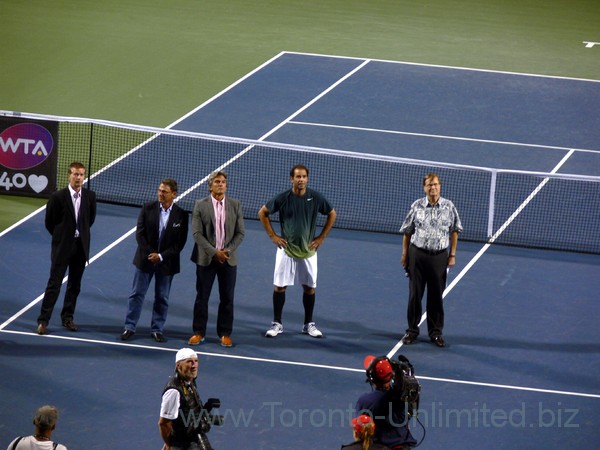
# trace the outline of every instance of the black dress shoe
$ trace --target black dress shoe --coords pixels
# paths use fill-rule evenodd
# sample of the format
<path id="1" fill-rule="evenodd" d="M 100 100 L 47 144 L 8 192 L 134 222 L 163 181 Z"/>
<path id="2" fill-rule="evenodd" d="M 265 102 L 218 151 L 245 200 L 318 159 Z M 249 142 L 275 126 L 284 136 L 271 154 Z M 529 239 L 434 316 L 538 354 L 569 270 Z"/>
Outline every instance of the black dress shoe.
<path id="1" fill-rule="evenodd" d="M 48 334 L 47 333 L 47 325 L 44 323 L 39 323 L 37 327 L 37 334 L 42 335 Z"/>
<path id="2" fill-rule="evenodd" d="M 431 341 L 438 347 L 442 348 L 446 346 L 446 344 L 442 336 L 440 335 L 432 337 L 431 336 Z"/>
<path id="3" fill-rule="evenodd" d="M 62 322 L 62 326 L 68 329 L 69 330 L 74 332 L 78 330 L 78 326 L 74 323 L 72 319 L 69 319 Z"/>
<path id="4" fill-rule="evenodd" d="M 134 331 L 128 330 L 127 329 L 123 331 L 120 337 L 121 340 L 125 341 L 129 339 L 135 334 Z"/>
<path id="5" fill-rule="evenodd" d="M 408 345 L 412 344 L 416 339 L 418 337 L 415 335 L 410 333 L 406 333 L 402 339 L 403 344 Z"/>
<path id="6" fill-rule="evenodd" d="M 151 336 L 156 342 L 166 342 L 166 340 L 161 332 L 153 332 L 152 331 Z"/>

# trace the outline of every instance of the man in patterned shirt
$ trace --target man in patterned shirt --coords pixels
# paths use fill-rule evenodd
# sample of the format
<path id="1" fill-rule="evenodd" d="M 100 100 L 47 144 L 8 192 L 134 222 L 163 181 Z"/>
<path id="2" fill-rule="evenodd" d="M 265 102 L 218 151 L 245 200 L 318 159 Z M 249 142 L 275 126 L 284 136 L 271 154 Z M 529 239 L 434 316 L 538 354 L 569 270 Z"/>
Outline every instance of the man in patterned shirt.
<path id="1" fill-rule="evenodd" d="M 266 337 L 274 337 L 283 332 L 282 315 L 285 298 L 286 287 L 297 281 L 303 286 L 304 326 L 302 332 L 316 338 L 322 337 L 313 320 L 313 314 L 317 276 L 317 249 L 322 245 L 336 218 L 336 212 L 322 194 L 307 187 L 309 169 L 302 165 L 295 165 L 290 172 L 290 181 L 293 187 L 277 195 L 268 201 L 259 211 L 258 215 L 269 237 L 278 248 L 275 262 L 273 302 L 274 314 L 271 328 L 266 333 Z M 282 235 L 276 235 L 268 215 L 278 212 Z M 318 214 L 326 215 L 327 219 L 319 236 L 315 237 L 316 223 Z"/>
<path id="2" fill-rule="evenodd" d="M 455 265 L 456 250 L 459 234 L 463 230 L 457 210 L 451 201 L 441 197 L 441 187 L 439 175 L 430 172 L 424 177 L 423 184 L 426 197 L 416 200 L 411 206 L 410 210 L 399 231 L 403 235 L 403 247 L 401 263 L 409 275 L 409 297 L 407 315 L 408 327 L 402 341 L 405 345 L 413 343 L 419 334 L 419 323 L 422 313 L 422 298 L 427 287 L 427 322 L 429 338 L 439 347 L 445 347 L 445 342 L 442 336 L 444 321 L 444 313 L 442 295 L 446 285 L 447 269 Z"/>

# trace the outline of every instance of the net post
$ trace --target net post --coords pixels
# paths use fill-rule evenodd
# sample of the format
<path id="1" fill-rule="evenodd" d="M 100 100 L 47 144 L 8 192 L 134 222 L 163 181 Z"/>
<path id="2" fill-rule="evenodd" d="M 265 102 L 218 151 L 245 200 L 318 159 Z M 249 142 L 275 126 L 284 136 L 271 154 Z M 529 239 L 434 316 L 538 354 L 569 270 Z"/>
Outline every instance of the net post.
<path id="1" fill-rule="evenodd" d="M 493 235 L 493 227 L 495 204 L 495 198 L 497 178 L 497 170 L 491 170 L 491 176 L 490 185 L 488 217 L 487 236 L 488 241 Z"/>

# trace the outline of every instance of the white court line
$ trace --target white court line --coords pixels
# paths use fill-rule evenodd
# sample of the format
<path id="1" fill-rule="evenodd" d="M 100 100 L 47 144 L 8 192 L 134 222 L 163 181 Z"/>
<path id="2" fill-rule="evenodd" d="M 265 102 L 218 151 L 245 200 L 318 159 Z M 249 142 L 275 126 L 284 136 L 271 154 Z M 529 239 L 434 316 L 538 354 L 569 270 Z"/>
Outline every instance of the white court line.
<path id="1" fill-rule="evenodd" d="M 126 233 L 99 252 L 95 255 L 86 263 L 86 267 L 98 259 L 120 243 L 135 232 L 136 226 Z M 0 325 L 0 331 L 3 331 L 5 327 L 11 323 L 24 313 L 30 309 L 43 299 L 45 293 L 42 293 L 28 304 Z M 65 283 L 68 279 L 68 275 L 63 278 L 61 285 Z"/>
<path id="2" fill-rule="evenodd" d="M 291 121 L 290 124 L 309 126 L 350 130 L 373 132 L 377 133 L 402 135 L 431 138 L 481 143 L 486 143 L 502 145 L 548 149 L 567 151 L 574 150 L 580 152 L 600 153 L 600 150 L 594 149 L 587 149 L 566 147 L 547 145 L 494 140 L 456 136 L 441 135 L 393 130 L 351 126 L 332 124 L 310 122 L 298 121 Z"/>
<path id="3" fill-rule="evenodd" d="M 526 391 L 570 396 L 592 398 L 600 398 L 600 394 L 593 394 L 581 392 L 556 390 L 545 389 L 522 386 L 497 384 L 435 377 L 431 377 L 419 375 L 418 379 L 436 382 L 460 384 L 493 388 Z M 286 365 L 291 366 L 314 368 L 339 371 L 359 373 L 364 373 L 364 369 L 350 368 L 346 367 L 294 361 L 225 354 L 200 351 L 195 351 L 198 355 L 237 360 Z M 16 334 L 41 338 L 56 339 L 114 346 L 152 350 L 166 351 L 176 353 L 180 348 L 174 349 L 149 345 L 143 345 L 120 342 L 104 341 L 96 339 L 90 339 L 75 337 L 52 335 L 39 336 L 35 333 L 27 332 L 4 330 L 0 330 L 0 333 Z"/>
<path id="4" fill-rule="evenodd" d="M 444 291 L 441 297 L 444 299 L 478 260 L 489 248 L 493 243 L 505 230 L 548 182 L 550 178 L 544 178 L 541 182 L 513 213 L 507 220 L 470 261 Z M 553 169 L 550 173 L 553 174 L 559 170 L 573 154 L 575 150 L 570 150 L 563 158 Z M 401 338 L 398 342 L 387 355 L 388 358 L 391 358 L 399 351 L 403 344 Z M 422 316 L 418 326 L 423 324 L 427 317 L 426 311 Z"/>
<path id="5" fill-rule="evenodd" d="M 10 226 L 4 230 L 0 232 L 0 238 L 5 234 L 21 225 L 21 224 L 25 222 L 42 211 L 45 210 L 46 206 L 44 205 L 31 213 L 14 224 Z"/>
<path id="6" fill-rule="evenodd" d="M 207 105 L 226 93 L 245 80 L 249 78 L 282 56 L 287 53 L 282 51 L 269 60 L 265 62 L 248 73 L 224 89 L 189 112 L 169 125 L 167 128 L 171 128 L 189 117 L 206 106 Z"/>
<path id="7" fill-rule="evenodd" d="M 580 81 L 599 83 L 600 79 L 591 79 L 553 75 L 549 75 L 529 73 L 506 71 L 487 69 L 454 66 L 435 64 L 420 63 L 405 61 L 399 61 L 372 58 L 372 62 L 422 67 L 447 69 L 454 70 L 478 72 L 496 74 L 514 75 L 518 76 L 544 78 L 552 79 Z M 310 56 L 344 59 L 362 60 L 365 58 L 323 54 L 286 51 L 285 54 L 292 54 Z"/>

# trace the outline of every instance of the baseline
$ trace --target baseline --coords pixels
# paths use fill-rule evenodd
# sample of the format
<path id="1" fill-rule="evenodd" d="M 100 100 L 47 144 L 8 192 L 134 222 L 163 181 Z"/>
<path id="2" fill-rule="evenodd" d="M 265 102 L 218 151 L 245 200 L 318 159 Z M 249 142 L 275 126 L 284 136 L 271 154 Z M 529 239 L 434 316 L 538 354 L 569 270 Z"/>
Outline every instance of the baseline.
<path id="1" fill-rule="evenodd" d="M 417 379 L 437 382 L 459 384 L 522 391 L 537 392 L 577 397 L 596 398 L 600 399 L 600 394 L 589 393 L 573 391 L 555 390 L 523 386 L 491 383 L 435 377 L 419 375 Z M 195 351 L 198 355 L 257 362 L 314 368 L 346 372 L 363 373 L 365 369 L 360 369 L 331 365 L 319 364 L 297 361 L 281 360 L 270 358 L 264 358 L 208 352 L 204 351 Z M 40 338 L 55 339 L 113 346 L 165 351 L 175 353 L 180 350 L 149 345 L 143 345 L 119 342 L 104 341 L 100 340 L 56 335 L 45 335 Z M 36 333 L 8 330 L 0 330 L 0 333 L 4 333 L 39 337 Z"/>

